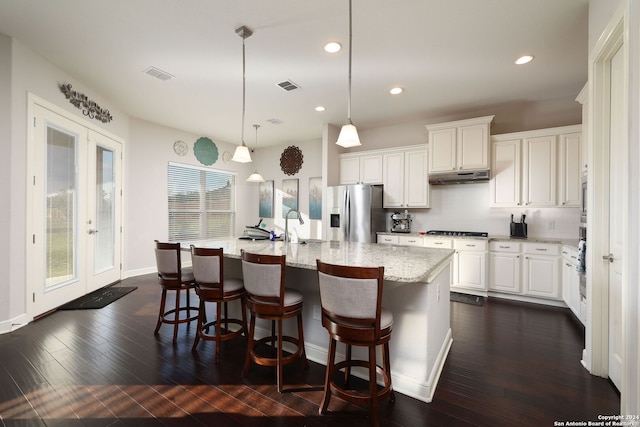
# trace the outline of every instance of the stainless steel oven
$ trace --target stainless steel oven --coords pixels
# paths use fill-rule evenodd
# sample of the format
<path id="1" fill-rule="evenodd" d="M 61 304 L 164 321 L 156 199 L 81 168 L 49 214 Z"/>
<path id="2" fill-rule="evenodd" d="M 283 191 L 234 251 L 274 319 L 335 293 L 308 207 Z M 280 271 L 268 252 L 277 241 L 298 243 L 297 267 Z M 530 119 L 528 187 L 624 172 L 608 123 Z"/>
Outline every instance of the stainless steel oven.
<path id="1" fill-rule="evenodd" d="M 579 275 L 579 289 L 580 295 L 582 299 L 586 299 L 586 253 L 587 249 L 586 228 L 586 224 L 579 227 L 578 259 L 578 264 L 577 268 Z"/>

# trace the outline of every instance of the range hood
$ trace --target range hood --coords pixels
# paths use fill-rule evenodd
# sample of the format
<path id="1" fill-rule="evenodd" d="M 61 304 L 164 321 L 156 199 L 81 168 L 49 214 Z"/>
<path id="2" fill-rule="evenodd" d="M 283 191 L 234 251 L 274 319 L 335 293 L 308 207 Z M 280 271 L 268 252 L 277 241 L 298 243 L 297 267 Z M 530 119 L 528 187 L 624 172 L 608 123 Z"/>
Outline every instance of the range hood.
<path id="1" fill-rule="evenodd" d="M 452 172 L 447 173 L 429 174 L 429 183 L 433 185 L 462 184 L 481 182 L 485 182 L 490 180 L 490 170 L 478 170 L 476 171 Z"/>

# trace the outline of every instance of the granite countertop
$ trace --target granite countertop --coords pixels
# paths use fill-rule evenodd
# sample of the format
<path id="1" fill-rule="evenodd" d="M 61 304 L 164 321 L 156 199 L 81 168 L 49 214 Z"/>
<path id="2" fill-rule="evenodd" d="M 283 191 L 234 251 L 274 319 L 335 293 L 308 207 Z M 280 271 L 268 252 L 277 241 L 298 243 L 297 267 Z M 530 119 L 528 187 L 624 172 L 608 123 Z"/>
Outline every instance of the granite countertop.
<path id="1" fill-rule="evenodd" d="M 450 249 L 445 249 L 380 245 L 373 243 L 360 243 L 333 241 L 310 240 L 294 244 L 281 241 L 255 240 L 236 240 L 194 242 L 193 244 L 200 247 L 222 247 L 226 257 L 239 259 L 243 249 L 249 252 L 273 255 L 287 255 L 287 266 L 316 270 L 316 258 L 327 263 L 346 265 L 371 267 L 384 266 L 385 270 L 385 280 L 408 283 L 423 282 L 430 282 L 450 260 L 454 252 Z M 188 250 L 190 242 L 186 242 L 181 244 L 184 250 Z"/>

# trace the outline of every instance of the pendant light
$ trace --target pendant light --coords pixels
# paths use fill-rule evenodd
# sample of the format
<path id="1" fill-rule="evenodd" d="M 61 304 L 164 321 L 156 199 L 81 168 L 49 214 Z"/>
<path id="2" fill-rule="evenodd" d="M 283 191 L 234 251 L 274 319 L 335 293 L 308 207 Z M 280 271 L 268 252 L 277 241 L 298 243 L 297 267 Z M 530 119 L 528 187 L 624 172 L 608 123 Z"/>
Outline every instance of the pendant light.
<path id="1" fill-rule="evenodd" d="M 245 106 L 246 92 L 246 75 L 245 71 L 246 67 L 245 62 L 245 39 L 252 35 L 252 31 L 248 28 L 244 26 L 241 26 L 234 31 L 242 38 L 242 61 L 243 65 L 242 80 L 242 116 L 241 139 L 241 145 L 237 147 L 231 160 L 242 163 L 252 162 L 249 150 L 244 141 Z"/>
<path id="2" fill-rule="evenodd" d="M 261 182 L 265 182 L 265 180 L 260 173 L 259 174 L 257 170 L 248 177 L 247 182 L 256 182 L 260 183 Z M 258 139 L 257 136 L 260 125 L 256 124 L 252 124 L 255 129 L 256 137 L 256 149 L 257 149 L 258 142 L 257 144 Z"/>
<path id="3" fill-rule="evenodd" d="M 351 121 L 351 85 L 352 51 L 352 0 L 349 0 L 349 49 L 348 56 L 349 60 L 348 65 L 348 124 L 343 125 L 336 143 L 338 145 L 347 148 L 361 145 L 356 128 Z"/>

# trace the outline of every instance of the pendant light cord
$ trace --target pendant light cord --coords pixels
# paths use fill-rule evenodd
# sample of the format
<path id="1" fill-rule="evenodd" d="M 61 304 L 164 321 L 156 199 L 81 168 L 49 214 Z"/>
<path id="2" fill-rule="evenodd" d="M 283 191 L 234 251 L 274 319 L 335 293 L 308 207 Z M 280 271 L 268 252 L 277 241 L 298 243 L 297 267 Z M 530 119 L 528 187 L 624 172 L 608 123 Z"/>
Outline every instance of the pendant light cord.
<path id="1" fill-rule="evenodd" d="M 243 35 L 242 50 L 242 57 L 243 67 L 242 76 L 243 74 L 242 89 L 243 93 L 242 98 L 242 106 L 241 139 L 242 145 L 245 145 L 244 136 L 245 114 L 246 90 L 246 75 L 245 52 L 245 38 Z"/>
<path id="2" fill-rule="evenodd" d="M 351 114 L 351 92 L 352 56 L 351 52 L 352 50 L 352 0 L 349 0 L 349 44 L 348 67 L 348 123 L 352 125 Z"/>

